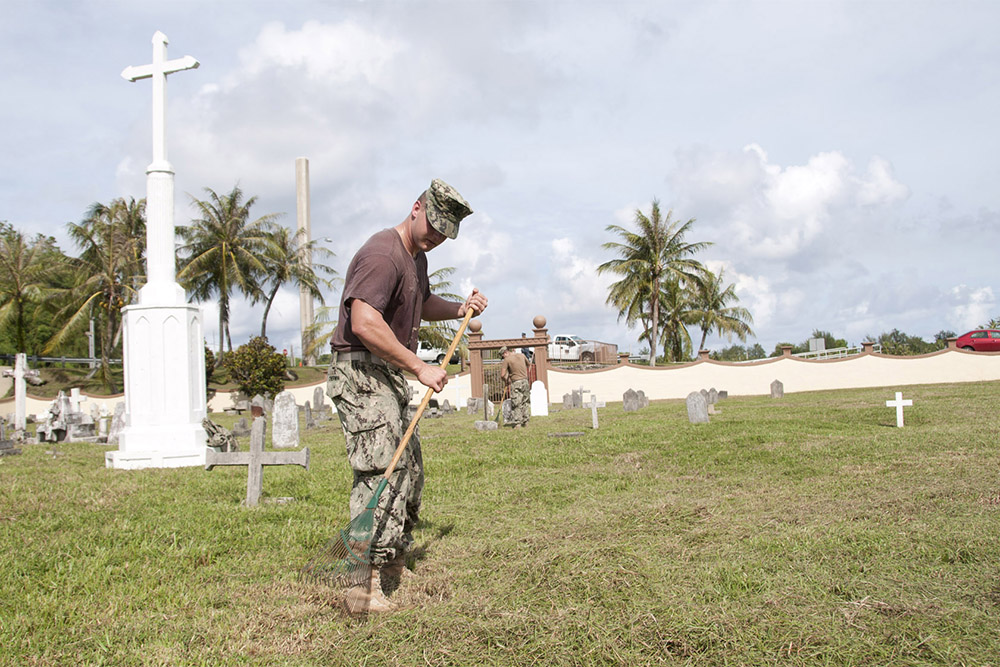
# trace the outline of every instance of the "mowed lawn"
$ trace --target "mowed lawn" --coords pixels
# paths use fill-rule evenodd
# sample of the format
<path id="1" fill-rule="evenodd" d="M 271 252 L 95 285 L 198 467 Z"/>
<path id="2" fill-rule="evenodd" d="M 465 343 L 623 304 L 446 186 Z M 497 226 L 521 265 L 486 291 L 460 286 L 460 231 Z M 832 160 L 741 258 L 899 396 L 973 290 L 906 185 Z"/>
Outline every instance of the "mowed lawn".
<path id="1" fill-rule="evenodd" d="M 478 432 L 465 412 L 420 424 L 427 476 L 414 579 L 393 594 L 404 609 L 388 616 L 356 621 L 339 611 L 339 590 L 297 581 L 297 571 L 346 521 L 350 476 L 336 419 L 302 435 L 312 452 L 312 468 L 266 468 L 264 476 L 265 505 L 244 509 L 245 468 L 121 471 L 104 468 L 105 445 L 25 445 L 23 455 L 0 458 L 0 665 L 1000 665 L 1000 382 L 788 394 L 782 399 L 735 397 L 722 401 L 710 424 L 688 424 L 684 401 L 659 401 L 638 412 L 625 413 L 619 401 L 599 410 L 600 429 L 592 430 L 590 409 L 557 411 L 519 431 Z M 886 402 L 898 390 L 913 401 L 901 430 Z M 227 427 L 235 418 L 212 415 Z"/>

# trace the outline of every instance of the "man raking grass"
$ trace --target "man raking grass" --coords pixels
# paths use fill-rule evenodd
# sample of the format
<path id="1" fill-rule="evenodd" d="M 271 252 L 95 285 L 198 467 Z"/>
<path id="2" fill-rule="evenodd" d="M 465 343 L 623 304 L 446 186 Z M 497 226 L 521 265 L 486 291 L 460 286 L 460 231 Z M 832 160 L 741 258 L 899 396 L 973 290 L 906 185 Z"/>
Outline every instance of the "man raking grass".
<path id="1" fill-rule="evenodd" d="M 412 393 L 402 371 L 410 371 L 429 391 L 420 407 L 425 407 L 432 393 L 442 391 L 447 381 L 446 367 L 429 366 L 414 354 L 421 320 L 434 321 L 463 318 L 462 327 L 444 358 L 449 360 L 472 313 L 480 313 L 487 307 L 488 299 L 475 288 L 465 302 L 449 302 L 430 292 L 426 254 L 448 238 L 457 238 L 460 222 L 473 212 L 459 192 L 438 178 L 413 204 L 406 218 L 395 227 L 377 232 L 360 248 L 349 266 L 342 295 L 338 323 L 331 342 L 332 354 L 327 390 L 339 414 L 344 432 L 348 459 L 354 474 L 350 503 L 352 522 L 317 559 L 329 560 L 338 540 L 343 544 L 343 562 L 334 567 L 336 580 L 351 586 L 344 601 L 350 613 L 381 613 L 396 608 L 383 591 L 383 579 L 412 576 L 404 560 L 413 543 L 412 530 L 417 523 L 424 478 L 419 436 L 416 430 L 417 415 L 411 420 L 407 411 Z M 329 577 L 330 569 L 315 561 L 303 569 L 303 575 Z"/>

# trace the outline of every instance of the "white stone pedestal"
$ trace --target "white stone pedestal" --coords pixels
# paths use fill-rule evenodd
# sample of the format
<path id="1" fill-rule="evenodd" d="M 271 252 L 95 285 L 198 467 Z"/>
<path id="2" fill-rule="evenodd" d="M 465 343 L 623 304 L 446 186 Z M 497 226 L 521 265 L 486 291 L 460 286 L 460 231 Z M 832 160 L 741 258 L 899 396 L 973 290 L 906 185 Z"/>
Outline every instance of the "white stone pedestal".
<path id="1" fill-rule="evenodd" d="M 205 464 L 207 435 L 200 423 L 206 415 L 206 386 L 201 311 L 192 305 L 149 306 L 140 304 L 124 308 L 124 349 L 128 351 L 124 358 L 126 423 L 119 436 L 119 450 L 106 452 L 106 465 L 111 468 L 130 469 L 165 467 L 199 466 Z"/>

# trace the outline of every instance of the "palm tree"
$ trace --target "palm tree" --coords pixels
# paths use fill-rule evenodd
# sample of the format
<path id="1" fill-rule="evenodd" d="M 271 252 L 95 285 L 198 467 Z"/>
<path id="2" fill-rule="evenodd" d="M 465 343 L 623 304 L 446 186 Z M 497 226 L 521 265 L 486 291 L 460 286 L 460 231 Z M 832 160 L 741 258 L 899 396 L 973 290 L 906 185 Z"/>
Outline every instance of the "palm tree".
<path id="1" fill-rule="evenodd" d="M 696 322 L 692 309 L 694 304 L 692 282 L 672 278 L 666 280 L 660 298 L 660 313 L 661 341 L 667 361 L 677 362 L 690 359 L 692 351 L 691 339 L 687 326 Z"/>
<path id="2" fill-rule="evenodd" d="M 219 330 L 220 336 L 217 363 L 221 361 L 225 344 L 232 353 L 232 343 L 229 329 L 230 299 L 235 289 L 254 300 L 262 297 L 260 282 L 268 271 L 263 257 L 271 250 L 273 242 L 270 235 L 278 214 L 268 214 L 250 221 L 250 208 L 258 201 L 256 197 L 245 198 L 237 183 L 229 194 L 219 195 L 209 188 L 204 188 L 209 198 L 203 201 L 190 197 L 201 215 L 191 225 L 178 227 L 178 232 L 184 243 L 180 249 L 182 267 L 177 277 L 196 301 L 205 301 L 217 294 L 219 302 Z"/>
<path id="3" fill-rule="evenodd" d="M 67 301 L 60 311 L 60 316 L 65 318 L 63 326 L 48 342 L 45 349 L 50 352 L 80 332 L 95 312 L 101 325 L 100 347 L 102 380 L 105 387 L 113 392 L 117 391 L 110 367 L 110 358 L 121 337 L 123 323 L 121 309 L 134 301 L 144 280 L 142 273 L 145 237 L 145 200 L 114 199 L 110 205 L 96 203 L 91 206 L 85 219 L 80 224 L 70 223 L 67 227 L 69 236 L 82 251 L 80 257 L 68 260 L 75 274 L 75 283 L 66 293 Z"/>
<path id="4" fill-rule="evenodd" d="M 290 282 L 301 289 L 305 289 L 312 297 L 319 300 L 321 304 L 325 303 L 320 287 L 331 287 L 333 281 L 317 274 L 324 274 L 332 277 L 336 275 L 336 271 L 328 265 L 315 261 L 315 255 L 333 257 L 334 253 L 313 240 L 305 241 L 305 230 L 300 230 L 293 235 L 287 227 L 277 226 L 270 235 L 270 243 L 263 258 L 266 272 L 265 283 L 270 283 L 270 290 L 262 297 L 266 304 L 262 320 L 260 336 L 266 339 L 266 327 L 268 314 L 279 289 L 283 284 Z"/>
<path id="5" fill-rule="evenodd" d="M 607 303 L 619 308 L 619 319 L 625 317 L 631 325 L 638 319 L 648 323 L 651 346 L 649 364 L 655 367 L 656 347 L 655 341 L 659 340 L 660 304 L 661 291 L 665 280 L 689 281 L 694 280 L 703 267 L 689 256 L 709 246 L 709 242 L 685 243 L 684 238 L 695 221 L 691 219 L 682 224 L 671 220 L 672 211 L 668 211 L 665 219 L 661 214 L 658 200 L 653 199 L 651 212 L 648 218 L 639 208 L 635 212 L 635 222 L 640 230 L 636 233 L 617 225 L 608 225 L 605 229 L 622 237 L 622 242 L 609 242 L 602 245 L 604 249 L 614 251 L 620 256 L 599 266 L 598 273 L 612 272 L 622 278 L 611 285 Z"/>
<path id="6" fill-rule="evenodd" d="M 695 285 L 694 306 L 692 314 L 702 331 L 702 336 L 699 349 L 703 349 L 708 335 L 714 330 L 722 336 L 724 334 L 731 343 L 733 335 L 737 336 L 741 342 L 745 342 L 748 335 L 754 335 L 751 326 L 753 319 L 749 311 L 742 307 L 728 305 L 739 300 L 735 293 L 735 284 L 724 285 L 723 272 L 720 268 L 718 276 L 707 270 Z"/>
<path id="7" fill-rule="evenodd" d="M 450 344 L 457 330 L 455 322 L 451 320 L 443 320 L 439 321 L 430 321 L 422 324 L 417 338 L 432 347 L 446 350 Z M 455 267 L 444 267 L 429 274 L 430 292 L 449 301 L 464 301 L 464 297 L 449 292 L 453 283 L 448 278 L 456 271 Z"/>
<path id="8" fill-rule="evenodd" d="M 26 239 L 23 233 L 15 229 L 6 222 L 0 222 L 0 327 L 13 327 L 12 338 L 15 352 L 29 352 L 26 333 L 29 317 L 29 311 L 42 302 L 51 293 L 53 272 L 58 268 L 58 261 L 53 262 L 60 254 L 52 238 L 39 235 L 33 240 Z"/>

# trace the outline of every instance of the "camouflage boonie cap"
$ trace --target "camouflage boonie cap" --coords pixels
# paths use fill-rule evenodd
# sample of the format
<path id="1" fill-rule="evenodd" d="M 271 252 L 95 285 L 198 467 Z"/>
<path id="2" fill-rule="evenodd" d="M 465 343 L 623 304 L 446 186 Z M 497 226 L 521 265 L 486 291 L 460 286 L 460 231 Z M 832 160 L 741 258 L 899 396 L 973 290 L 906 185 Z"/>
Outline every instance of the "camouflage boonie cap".
<path id="1" fill-rule="evenodd" d="M 501 356 L 509 351 L 507 347 L 506 346 L 502 346 L 499 351 L 499 353 Z"/>
<path id="2" fill-rule="evenodd" d="M 424 192 L 426 202 L 425 211 L 428 222 L 436 230 L 450 239 L 457 239 L 460 221 L 473 212 L 468 203 L 454 188 L 440 179 L 434 179 L 429 188 Z"/>

